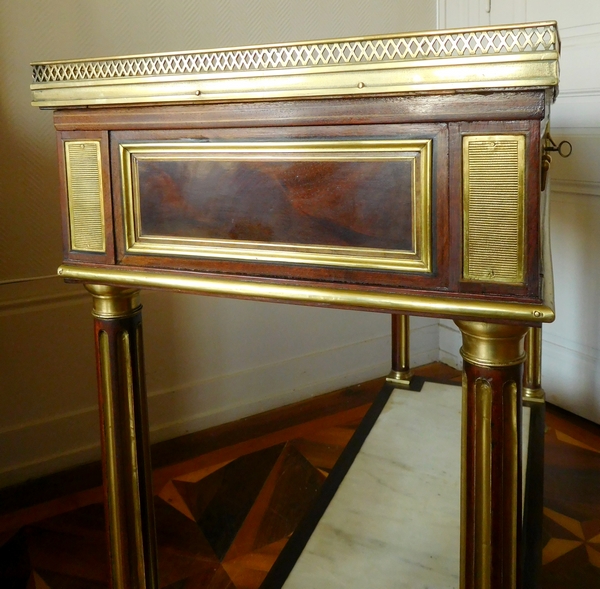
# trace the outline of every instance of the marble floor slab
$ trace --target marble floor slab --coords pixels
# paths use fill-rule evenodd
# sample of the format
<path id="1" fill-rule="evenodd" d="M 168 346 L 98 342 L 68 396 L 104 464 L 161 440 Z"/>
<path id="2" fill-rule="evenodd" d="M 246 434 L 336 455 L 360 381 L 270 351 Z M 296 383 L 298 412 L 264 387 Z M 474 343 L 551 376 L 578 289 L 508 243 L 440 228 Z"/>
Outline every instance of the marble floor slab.
<path id="1" fill-rule="evenodd" d="M 409 589 L 453 589 L 459 586 L 460 522 L 461 407 L 462 387 L 426 382 L 420 392 L 395 389 L 285 583 L 283 589 L 310 589 L 314 588 L 341 589 Z M 523 420 L 528 421 L 528 411 Z"/>

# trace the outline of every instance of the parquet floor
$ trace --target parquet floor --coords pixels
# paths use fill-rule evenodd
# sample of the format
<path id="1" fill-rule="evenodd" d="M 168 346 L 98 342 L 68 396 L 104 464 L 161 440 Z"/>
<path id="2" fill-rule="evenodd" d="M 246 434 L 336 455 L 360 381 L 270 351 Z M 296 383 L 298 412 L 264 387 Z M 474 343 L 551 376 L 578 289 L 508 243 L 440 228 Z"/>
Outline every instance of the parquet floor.
<path id="1" fill-rule="evenodd" d="M 329 473 L 370 406 L 381 385 L 381 379 L 263 415 L 156 447 L 154 481 L 161 588 L 169 589 L 258 589 L 298 523 L 311 507 Z M 0 508 L 0 589 L 105 589 L 108 585 L 101 489 L 97 486 L 68 493 L 68 479 L 59 493 L 55 482 L 37 485 L 38 503 L 22 488 L 21 500 L 12 496 L 9 510 Z M 550 407 L 547 412 L 543 588 L 589 589 L 600 585 L 600 427 Z M 460 381 L 456 372 L 441 365 L 427 367 L 426 374 L 434 379 Z M 9 495 L 2 491 L 0 501 Z"/>
<path id="2" fill-rule="evenodd" d="M 560 409 L 549 407 L 546 414 L 544 497 L 544 542 L 542 576 L 542 589 L 587 589 L 600 588 L 600 426 L 576 417 Z"/>
<path id="3" fill-rule="evenodd" d="M 154 470 L 155 505 L 161 589 L 243 589 L 258 588 L 297 525 L 310 508 L 328 474 L 372 403 L 384 381 L 380 380 L 340 391 L 313 401 L 302 403 L 296 408 L 277 410 L 266 416 L 244 420 L 235 427 L 226 426 L 157 447 L 158 462 L 167 463 Z M 104 589 L 108 587 L 103 510 L 101 488 L 92 488 L 0 515 L 0 589 Z M 177 455 L 186 457 L 179 462 L 173 458 Z"/>

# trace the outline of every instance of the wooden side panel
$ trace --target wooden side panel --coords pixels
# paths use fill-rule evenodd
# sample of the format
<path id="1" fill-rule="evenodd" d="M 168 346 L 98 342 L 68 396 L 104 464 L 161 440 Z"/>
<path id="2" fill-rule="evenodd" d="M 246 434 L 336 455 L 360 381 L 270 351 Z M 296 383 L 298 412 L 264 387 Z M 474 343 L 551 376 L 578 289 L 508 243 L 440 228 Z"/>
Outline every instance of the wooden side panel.
<path id="1" fill-rule="evenodd" d="M 535 299 L 539 297 L 541 280 L 539 273 L 540 241 L 540 134 L 540 122 L 528 121 L 463 123 L 450 125 L 450 183 L 451 231 L 451 262 L 452 288 L 462 293 L 476 295 L 518 296 Z M 485 157 L 480 171 L 475 170 L 475 177 L 481 172 L 476 188 L 485 198 L 479 202 L 481 210 L 477 213 L 490 234 L 490 239 L 485 244 L 485 231 L 471 239 L 473 247 L 478 250 L 473 254 L 468 251 L 468 222 L 465 218 L 465 199 L 471 191 L 466 187 L 465 154 L 465 138 L 477 139 L 481 137 L 497 138 L 499 145 L 516 138 L 525 142 L 523 156 L 518 158 L 521 178 L 518 184 L 516 169 L 513 177 L 505 171 L 494 176 L 493 172 L 485 168 Z M 490 268 L 494 268 L 494 260 L 498 271 L 492 272 L 486 277 L 485 272 L 471 272 L 468 267 L 468 257 L 476 261 L 479 256 L 490 262 Z M 502 237 L 502 232 L 508 229 L 511 214 L 519 218 L 513 221 L 515 235 Z M 519 270 L 514 270 L 512 275 L 502 276 L 502 266 L 510 263 L 519 266 Z M 519 202 L 512 205 L 514 210 L 506 210 L 506 201 L 520 192 Z M 495 165 L 509 166 L 509 161 Z M 495 176 L 499 181 L 494 184 Z"/>
<path id="2" fill-rule="evenodd" d="M 130 266 L 240 274 L 265 278 L 325 280 L 331 283 L 442 288 L 446 285 L 447 177 L 447 126 L 435 125 L 359 125 L 257 129 L 199 129 L 192 131 L 140 131 L 111 133 L 111 150 L 117 230 L 118 263 Z"/>
<path id="3" fill-rule="evenodd" d="M 144 236 L 175 236 L 181 238 L 226 240 L 330 246 L 348 246 L 410 251 L 412 245 L 412 214 L 413 156 L 402 159 L 389 161 L 331 160 L 220 160 L 216 159 L 142 160 L 137 162 L 141 231 Z"/>
<path id="4" fill-rule="evenodd" d="M 109 134 L 105 131 L 68 131 L 57 134 L 57 146 L 60 177 L 63 241 L 63 253 L 65 261 L 107 264 L 114 264 L 115 256 L 109 147 Z"/>
<path id="5" fill-rule="evenodd" d="M 260 281 L 312 281 L 337 287 L 443 292 L 457 297 L 540 300 L 539 268 L 540 125 L 544 115 L 544 91 L 528 90 L 322 100 L 76 110 L 56 112 L 63 182 L 65 259 L 71 262 L 121 265 L 130 268 L 175 270 L 250 277 Z M 465 136 L 521 135 L 525 141 L 523 192 L 522 280 L 489 280 L 465 271 L 464 236 L 463 146 Z M 101 140 L 105 212 L 106 252 L 78 251 L 70 247 L 63 139 L 84 138 Z M 137 154 L 136 149 L 150 144 L 239 145 L 293 145 L 307 143 L 357 144 L 354 155 L 339 157 L 334 152 L 304 155 L 203 157 L 163 153 Z M 359 156 L 364 145 L 374 142 L 430 141 L 430 165 L 425 178 L 419 162 L 419 149 L 413 149 L 412 159 Z M 431 198 L 419 229 L 416 222 L 414 198 L 427 185 Z M 125 175 L 123 149 L 130 151 L 131 170 Z"/>
<path id="6" fill-rule="evenodd" d="M 59 130 L 79 129 L 83 130 L 178 129 L 260 127 L 365 124 L 404 124 L 463 121 L 503 121 L 533 119 L 543 119 L 545 112 L 544 90 L 490 91 L 375 97 L 286 101 L 259 101 L 255 102 L 169 106 L 126 107 L 60 110 L 56 112 L 55 124 Z"/>

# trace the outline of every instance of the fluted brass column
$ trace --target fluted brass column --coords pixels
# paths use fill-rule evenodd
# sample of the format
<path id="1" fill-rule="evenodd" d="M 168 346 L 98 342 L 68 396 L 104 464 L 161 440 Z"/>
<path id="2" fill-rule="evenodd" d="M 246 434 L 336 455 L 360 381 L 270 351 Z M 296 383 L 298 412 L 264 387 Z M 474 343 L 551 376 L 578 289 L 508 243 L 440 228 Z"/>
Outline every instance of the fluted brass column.
<path id="1" fill-rule="evenodd" d="M 109 286 L 85 285 L 89 292 L 93 295 L 97 357 L 105 500 L 111 583 L 112 589 L 158 589 L 156 545 L 150 457 L 149 450 L 147 407 L 144 377 L 140 291 Z"/>
<path id="2" fill-rule="evenodd" d="M 461 588 L 466 589 L 515 589 L 521 587 L 521 424 L 523 363 L 525 359 L 523 341 L 527 327 L 466 321 L 455 321 L 462 332 L 463 344 L 461 351 L 464 361 L 463 386 L 463 450 L 462 489 Z"/>
<path id="3" fill-rule="evenodd" d="M 542 327 L 529 327 L 525 340 L 525 348 L 527 357 L 525 362 L 523 395 L 523 401 L 527 403 L 543 403 L 545 400 L 545 394 L 541 384 L 541 359 Z"/>
<path id="4" fill-rule="evenodd" d="M 410 320 L 409 316 L 402 314 L 391 314 L 392 330 L 392 369 L 385 381 L 397 388 L 410 388 L 412 373 L 410 369 Z"/>

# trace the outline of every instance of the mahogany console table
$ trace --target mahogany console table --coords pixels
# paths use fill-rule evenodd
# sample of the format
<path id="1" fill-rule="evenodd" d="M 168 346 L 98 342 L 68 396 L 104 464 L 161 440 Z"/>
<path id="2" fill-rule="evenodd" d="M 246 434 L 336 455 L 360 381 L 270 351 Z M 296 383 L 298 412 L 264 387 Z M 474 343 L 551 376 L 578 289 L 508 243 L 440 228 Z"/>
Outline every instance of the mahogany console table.
<path id="1" fill-rule="evenodd" d="M 66 280 L 82 282 L 91 293 L 95 317 L 107 518 L 113 588 L 158 588 L 142 344 L 140 288 L 168 289 L 181 292 L 454 319 L 462 332 L 464 365 L 461 587 L 505 589 L 520 586 L 521 491 L 520 430 L 524 336 L 528 330 L 554 319 L 543 180 L 549 110 L 557 92 L 559 40 L 555 22 L 218 50 L 33 64 L 33 105 L 55 110 L 63 211 L 64 263 L 58 271 Z"/>

